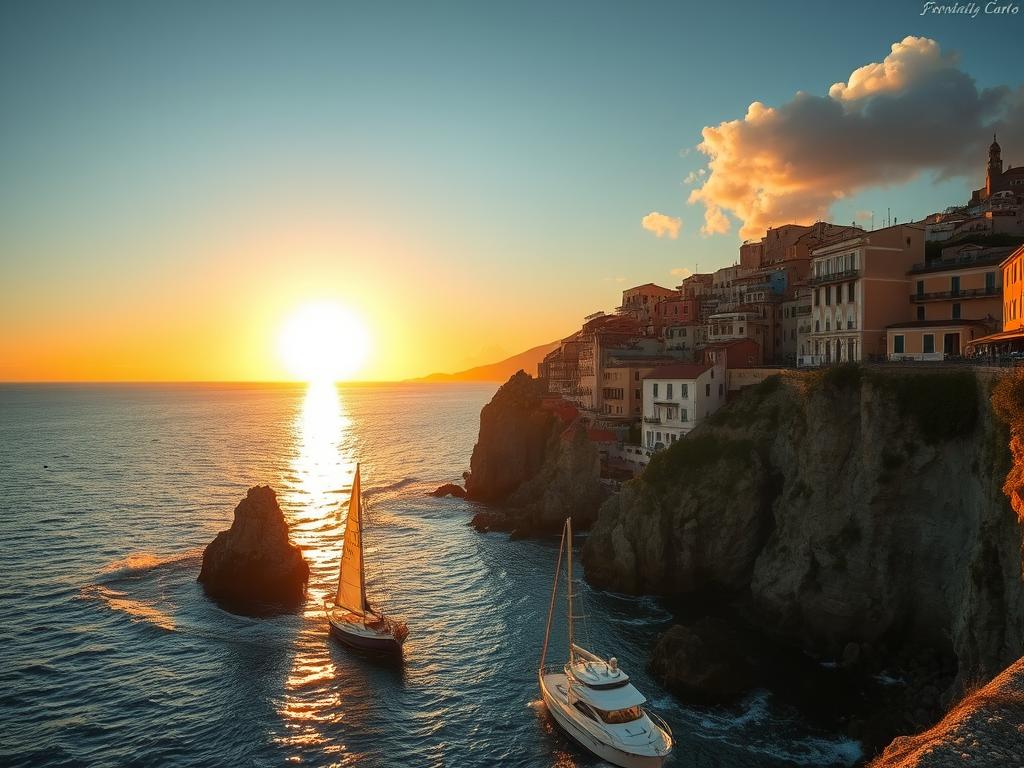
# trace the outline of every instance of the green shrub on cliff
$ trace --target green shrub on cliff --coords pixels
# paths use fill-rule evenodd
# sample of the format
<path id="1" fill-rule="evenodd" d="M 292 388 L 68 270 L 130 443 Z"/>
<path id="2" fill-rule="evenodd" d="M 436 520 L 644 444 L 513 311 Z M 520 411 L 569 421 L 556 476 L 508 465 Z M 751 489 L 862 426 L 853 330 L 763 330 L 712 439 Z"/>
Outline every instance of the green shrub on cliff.
<path id="1" fill-rule="evenodd" d="M 697 434 L 687 436 L 654 455 L 643 475 L 644 482 L 656 488 L 663 488 L 671 484 L 685 484 L 686 479 L 694 476 L 702 469 L 721 460 L 731 460 L 746 465 L 755 447 L 751 441 L 726 439 L 715 434 Z"/>
<path id="2" fill-rule="evenodd" d="M 978 420 L 978 383 L 974 373 L 967 371 L 945 371 L 932 373 L 902 372 L 896 373 L 880 371 L 872 375 L 872 383 L 895 396 L 899 412 L 910 416 L 924 439 L 932 444 L 947 440 L 966 437 L 973 433 Z"/>

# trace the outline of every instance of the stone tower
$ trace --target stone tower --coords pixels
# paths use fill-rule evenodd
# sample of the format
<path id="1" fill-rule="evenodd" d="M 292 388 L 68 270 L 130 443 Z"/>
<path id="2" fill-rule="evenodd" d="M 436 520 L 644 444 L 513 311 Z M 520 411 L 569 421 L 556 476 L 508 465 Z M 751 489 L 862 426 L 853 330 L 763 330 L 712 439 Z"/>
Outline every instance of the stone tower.
<path id="1" fill-rule="evenodd" d="M 986 179 L 986 198 L 992 194 L 994 185 L 1002 174 L 1003 168 L 1001 157 L 1001 148 L 996 139 L 996 135 L 993 133 L 993 141 L 989 149 L 989 158 Z"/>

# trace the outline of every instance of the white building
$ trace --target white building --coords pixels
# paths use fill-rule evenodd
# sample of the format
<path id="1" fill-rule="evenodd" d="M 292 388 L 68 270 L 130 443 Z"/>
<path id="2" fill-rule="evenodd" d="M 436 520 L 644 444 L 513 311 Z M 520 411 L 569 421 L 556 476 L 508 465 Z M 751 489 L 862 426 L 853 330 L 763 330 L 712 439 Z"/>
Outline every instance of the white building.
<path id="1" fill-rule="evenodd" d="M 643 381 L 643 447 L 650 450 L 668 446 L 685 435 L 718 409 L 725 401 L 727 392 L 726 369 L 723 362 L 715 365 L 695 364 L 676 364 L 659 367 L 645 377 Z"/>

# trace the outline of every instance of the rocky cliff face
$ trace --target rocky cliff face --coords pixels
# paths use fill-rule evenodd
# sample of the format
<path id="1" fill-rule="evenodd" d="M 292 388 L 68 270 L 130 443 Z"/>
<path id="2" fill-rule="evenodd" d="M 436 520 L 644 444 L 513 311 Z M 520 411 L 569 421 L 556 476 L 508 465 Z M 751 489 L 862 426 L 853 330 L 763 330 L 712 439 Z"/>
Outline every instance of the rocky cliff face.
<path id="1" fill-rule="evenodd" d="M 989 678 L 1019 656 L 1024 648 L 1024 584 L 1022 580 L 1022 526 L 1016 510 L 1024 510 L 1024 418 L 1024 385 L 978 378 L 972 373 L 865 372 L 857 368 L 837 368 L 824 373 L 774 378 L 745 392 L 687 438 L 655 457 L 643 476 L 604 504 L 582 553 L 588 579 L 602 587 L 724 603 L 768 635 L 823 658 L 863 657 L 879 667 L 904 661 L 925 648 L 936 660 L 922 680 L 948 697 L 967 681 Z M 928 692 L 928 717 L 940 711 L 939 697 Z"/>
<path id="2" fill-rule="evenodd" d="M 309 570 L 300 548 L 289 541 L 288 527 L 273 490 L 268 486 L 252 487 L 234 510 L 234 518 L 230 529 L 220 532 L 204 551 L 202 568 L 198 578 L 208 594 L 241 611 L 263 611 L 269 605 L 295 606 L 304 599 Z"/>
<path id="3" fill-rule="evenodd" d="M 543 383 L 520 371 L 502 386 L 481 412 L 479 437 L 471 458 L 471 471 L 466 483 L 467 498 L 496 505 L 491 511 L 478 514 L 474 521 L 478 528 L 512 530 L 525 534 L 557 530 L 568 515 L 584 528 L 593 521 L 606 494 L 600 482 L 600 458 L 597 448 L 587 437 L 585 429 L 579 423 L 566 423 L 558 411 L 544 406 L 546 392 Z"/>
<path id="4" fill-rule="evenodd" d="M 883 754 L 870 764 L 870 768 L 955 768 L 966 765 L 976 768 L 1004 768 L 1024 764 L 1024 659 L 1020 659 L 986 685 L 969 693 L 934 727 L 918 735 L 898 738 L 884 750 Z"/>

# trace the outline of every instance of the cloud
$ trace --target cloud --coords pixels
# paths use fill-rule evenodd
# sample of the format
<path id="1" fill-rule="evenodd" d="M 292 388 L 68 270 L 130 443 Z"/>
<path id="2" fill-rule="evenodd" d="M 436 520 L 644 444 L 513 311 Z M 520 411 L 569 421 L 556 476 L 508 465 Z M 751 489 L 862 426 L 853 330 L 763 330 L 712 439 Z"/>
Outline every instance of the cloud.
<path id="1" fill-rule="evenodd" d="M 657 212 L 652 212 L 643 217 L 642 222 L 643 228 L 655 234 L 658 238 L 665 237 L 672 239 L 677 239 L 681 226 L 681 219 L 673 217 Z"/>
<path id="2" fill-rule="evenodd" d="M 828 216 L 833 203 L 866 188 L 903 183 L 926 171 L 942 178 L 967 175 L 980 187 L 992 132 L 998 130 L 1005 157 L 1009 148 L 1024 154 L 1024 86 L 979 89 L 973 79 L 959 68 L 957 56 L 944 54 L 935 40 L 909 37 L 895 44 L 883 61 L 855 69 L 847 81 L 834 84 L 826 97 L 800 92 L 781 106 L 773 107 L 754 101 L 743 117 L 704 128 L 698 149 L 709 158 L 704 183 L 690 192 L 689 203 L 704 205 L 703 235 L 727 233 L 731 228 L 730 214 L 741 222 L 740 237 L 761 237 L 768 226 L 790 222 L 809 223 Z"/>
<path id="3" fill-rule="evenodd" d="M 680 279 L 684 279 L 692 275 L 693 271 L 687 268 L 675 268 L 670 271 L 671 275 Z"/>
<path id="4" fill-rule="evenodd" d="M 684 183 L 689 185 L 695 183 L 705 176 L 707 172 L 706 168 L 702 168 L 692 171 L 684 178 Z"/>

